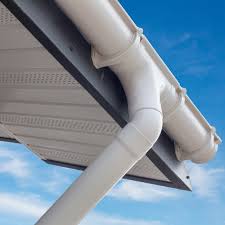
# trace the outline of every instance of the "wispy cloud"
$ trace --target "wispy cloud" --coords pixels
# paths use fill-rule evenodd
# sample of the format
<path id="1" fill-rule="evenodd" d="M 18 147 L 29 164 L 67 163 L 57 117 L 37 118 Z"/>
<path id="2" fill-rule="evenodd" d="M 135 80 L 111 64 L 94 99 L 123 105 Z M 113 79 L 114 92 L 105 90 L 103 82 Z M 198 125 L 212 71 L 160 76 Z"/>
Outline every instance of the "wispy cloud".
<path id="1" fill-rule="evenodd" d="M 161 225 L 163 224 L 159 221 L 149 221 L 126 218 L 124 218 L 116 216 L 112 216 L 107 214 L 97 213 L 91 213 L 85 218 L 83 222 L 81 222 L 81 225 Z"/>
<path id="2" fill-rule="evenodd" d="M 225 177 L 225 169 L 223 168 L 206 168 L 202 166 L 194 164 L 189 164 L 189 171 L 193 188 L 193 191 L 196 196 L 203 198 L 208 198 L 212 199 L 217 197 L 219 195 L 221 184 Z"/>
<path id="3" fill-rule="evenodd" d="M 19 216 L 22 218 L 33 218 L 36 220 L 38 219 L 46 212 L 50 205 L 50 203 L 43 200 L 38 196 L 31 194 L 25 193 L 0 193 L 0 213 L 8 214 L 9 218 L 13 218 L 13 216 Z M 97 212 L 93 212 L 88 214 L 86 218 L 81 222 L 81 225 L 138 225 L 162 225 L 161 221 L 149 221 L 126 218 L 115 216 L 110 215 Z"/>
<path id="4" fill-rule="evenodd" d="M 0 212 L 5 214 L 14 215 L 18 215 L 28 217 L 38 218 L 48 209 L 49 205 L 48 203 L 42 200 L 39 196 L 31 194 L 25 193 L 12 193 L 0 192 Z"/>
<path id="5" fill-rule="evenodd" d="M 52 167 L 42 167 L 36 166 L 32 163 L 24 152 L 13 151 L 6 148 L 0 148 L 0 174 L 6 174 L 16 179 L 18 185 L 20 184 L 22 188 L 21 190 L 29 191 L 29 188 L 38 187 L 43 193 L 47 193 L 53 196 L 57 196 L 65 190 L 75 178 L 73 171 Z M 175 199 L 182 198 L 182 193 L 175 190 L 154 185 L 131 181 L 123 180 L 108 194 L 108 196 L 116 199 L 128 201 L 145 202 L 157 202 Z M 220 192 L 220 185 L 225 176 L 225 168 L 208 168 L 198 165 L 189 163 L 188 165 L 194 193 L 197 197 L 214 199 Z"/>
<path id="6" fill-rule="evenodd" d="M 19 154 L 17 154 L 17 153 L 7 149 L 1 148 L 0 151 L 0 174 L 3 173 L 5 173 L 14 177 L 19 178 L 27 178 L 30 174 L 29 165 L 27 161 Z"/>
<path id="7" fill-rule="evenodd" d="M 214 67 L 214 65 L 213 65 L 207 61 L 201 62 L 198 61 L 200 60 L 195 60 L 191 62 L 193 63 L 184 63 L 183 68 L 181 68 L 181 74 L 186 75 L 192 75 L 199 76 L 206 75 L 210 74 Z"/>
<path id="8" fill-rule="evenodd" d="M 70 184 L 73 180 L 73 178 L 64 172 L 62 172 L 55 168 L 54 168 L 47 172 L 47 173 L 44 179 L 43 179 L 39 181 L 39 185 L 47 192 L 57 195 L 61 193 L 66 187 L 70 185 Z"/>
<path id="9" fill-rule="evenodd" d="M 184 33 L 177 35 L 172 34 L 174 35 L 169 34 L 171 35 L 165 34 L 167 35 L 160 35 L 161 39 L 160 37 L 160 46 L 165 50 L 171 50 L 178 47 L 179 46 L 183 44 L 184 44 L 190 40 L 192 36 L 191 35 L 190 33 Z"/>
<path id="10" fill-rule="evenodd" d="M 118 199 L 126 200 L 130 200 L 142 202 L 157 202 L 162 200 L 175 199 L 179 197 L 179 193 L 174 190 L 154 185 L 136 182 L 126 180 L 128 181 L 123 181 L 116 186 L 108 195 L 109 196 Z"/>
<path id="11" fill-rule="evenodd" d="M 159 201 L 175 199 L 182 198 L 182 194 L 176 190 L 171 189 L 154 185 L 141 183 L 132 181 L 122 181 L 108 193 L 108 196 L 111 197 L 122 200 L 130 201 L 145 202 L 159 202 Z M 207 168 L 201 165 L 193 164 L 188 162 L 188 168 L 191 179 L 193 190 L 194 195 L 201 198 L 214 199 L 220 194 L 221 183 L 225 178 L 225 168 Z"/>
<path id="12" fill-rule="evenodd" d="M 49 193 L 52 195 L 57 195 L 64 191 L 69 184 L 74 180 L 74 175 L 73 170 L 52 166 L 47 166 L 47 164 L 41 168 L 36 162 L 31 160 L 28 154 L 24 154 L 24 151 L 19 151 L 11 149 L 0 147 L 0 175 L 6 175 L 14 179 L 19 187 L 25 188 L 26 190 L 33 186 L 38 187 L 44 192 Z"/>
<path id="13" fill-rule="evenodd" d="M 159 46 L 159 50 L 163 56 L 165 52 L 165 59 L 166 63 L 171 63 L 170 67 L 171 69 L 175 68 L 176 75 L 188 75 L 200 77 L 211 74 L 211 73 L 215 67 L 215 60 L 212 47 L 211 49 L 207 48 L 203 43 L 207 41 L 207 34 L 203 33 L 194 33 L 184 32 L 186 33 L 158 34 L 157 37 L 157 44 Z"/>

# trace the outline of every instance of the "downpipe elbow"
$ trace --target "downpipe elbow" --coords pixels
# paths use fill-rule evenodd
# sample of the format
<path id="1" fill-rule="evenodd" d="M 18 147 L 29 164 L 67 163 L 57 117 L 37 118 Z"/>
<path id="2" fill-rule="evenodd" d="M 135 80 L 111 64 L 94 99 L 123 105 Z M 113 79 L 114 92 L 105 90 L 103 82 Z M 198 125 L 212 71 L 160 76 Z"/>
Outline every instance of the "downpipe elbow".
<path id="1" fill-rule="evenodd" d="M 156 109 L 146 108 L 147 109 L 142 109 L 136 112 L 134 116 L 131 121 L 131 122 L 142 134 L 149 142 L 153 146 L 154 144 L 158 139 L 161 133 L 163 124 L 163 120 L 162 113 Z"/>
<path id="2" fill-rule="evenodd" d="M 136 162 L 143 158 L 146 154 L 153 146 L 158 139 L 160 135 L 162 130 L 163 120 L 161 112 L 154 109 L 144 109 L 137 111 L 134 115 L 132 119 L 121 132 L 117 137 L 117 138 L 125 147 L 125 148 L 130 155 Z"/>

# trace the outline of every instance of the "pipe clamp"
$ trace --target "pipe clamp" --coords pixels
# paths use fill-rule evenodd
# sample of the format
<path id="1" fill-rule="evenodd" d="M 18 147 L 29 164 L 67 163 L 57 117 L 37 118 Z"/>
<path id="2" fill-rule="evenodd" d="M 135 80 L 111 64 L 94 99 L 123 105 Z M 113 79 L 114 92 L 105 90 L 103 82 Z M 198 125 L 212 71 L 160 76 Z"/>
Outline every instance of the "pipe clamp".
<path id="1" fill-rule="evenodd" d="M 176 91 L 177 91 L 179 98 L 179 99 L 176 104 L 172 107 L 173 108 L 169 110 L 164 117 L 163 122 L 166 123 L 170 118 L 182 105 L 185 101 L 185 97 L 187 93 L 187 92 L 186 88 L 179 87 Z"/>
<path id="2" fill-rule="evenodd" d="M 104 56 L 100 54 L 96 51 L 94 47 L 92 47 L 92 50 L 91 55 L 94 66 L 98 69 L 104 67 L 111 66 L 120 63 L 120 62 L 122 59 L 127 57 L 133 49 L 138 48 L 136 47 L 140 44 L 143 33 L 143 29 L 139 28 L 138 28 L 133 41 L 129 47 L 124 51 L 122 51 L 114 55 L 108 56 Z"/>
<path id="3" fill-rule="evenodd" d="M 202 145 L 203 146 L 199 148 L 192 151 L 193 152 L 189 152 L 183 151 L 183 149 L 177 144 L 175 144 L 175 150 L 177 158 L 179 161 L 190 160 L 194 161 L 196 163 L 200 163 L 204 162 L 200 160 L 195 160 L 197 159 L 199 155 L 204 155 L 208 152 L 213 150 L 214 148 L 214 152 L 217 144 L 214 137 L 215 137 L 216 131 L 215 127 L 210 127 L 209 138 L 208 137 L 206 143 Z"/>

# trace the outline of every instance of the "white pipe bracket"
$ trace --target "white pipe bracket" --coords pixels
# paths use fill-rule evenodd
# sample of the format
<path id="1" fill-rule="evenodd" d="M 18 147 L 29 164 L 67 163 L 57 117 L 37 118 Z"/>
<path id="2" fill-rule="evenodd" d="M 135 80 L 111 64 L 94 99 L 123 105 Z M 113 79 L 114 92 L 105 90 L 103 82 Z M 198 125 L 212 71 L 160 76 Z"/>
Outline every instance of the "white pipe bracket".
<path id="1" fill-rule="evenodd" d="M 182 105 L 185 101 L 186 93 L 187 95 L 187 90 L 186 88 L 178 87 L 176 90 L 176 91 L 178 95 L 179 100 L 177 102 L 172 108 L 173 109 L 171 109 L 164 115 L 163 122 L 166 123 L 170 118 Z"/>
<path id="2" fill-rule="evenodd" d="M 175 144 L 175 148 L 176 156 L 179 161 L 189 160 L 190 159 L 194 160 L 195 163 L 202 163 L 204 162 L 203 157 L 204 155 L 208 157 L 204 159 L 208 162 L 210 153 L 212 158 L 214 154 L 217 150 L 217 144 L 219 144 L 220 143 L 215 143 L 215 139 L 216 131 L 215 127 L 212 127 L 211 125 L 209 133 L 209 137 L 206 142 L 203 146 L 191 152 L 182 151 L 184 150 L 177 144 Z M 202 157 L 198 157 L 201 155 L 202 155 Z M 214 151 L 211 150 L 214 149 Z M 208 154 L 205 153 L 209 152 L 208 153 Z M 198 159 L 201 158 L 201 160 Z"/>
<path id="3" fill-rule="evenodd" d="M 130 55 L 130 51 L 131 52 L 140 44 L 142 37 L 143 33 L 143 29 L 142 28 L 138 28 L 136 32 L 135 36 L 132 43 L 130 45 L 125 51 L 122 51 L 114 55 L 110 56 L 104 56 L 100 54 L 96 51 L 94 47 L 92 47 L 92 50 L 91 55 L 94 66 L 98 69 L 104 67 L 106 67 L 114 65 L 119 64 L 122 59 L 125 58 Z"/>

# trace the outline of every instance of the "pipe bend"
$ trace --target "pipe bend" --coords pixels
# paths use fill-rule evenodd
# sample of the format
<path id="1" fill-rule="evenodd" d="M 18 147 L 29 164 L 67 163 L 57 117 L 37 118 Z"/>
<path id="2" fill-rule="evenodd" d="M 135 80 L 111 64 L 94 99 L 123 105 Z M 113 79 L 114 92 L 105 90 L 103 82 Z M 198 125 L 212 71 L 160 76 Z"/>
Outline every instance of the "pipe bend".
<path id="1" fill-rule="evenodd" d="M 154 109 L 144 109 L 137 111 L 130 122 L 126 125 L 118 135 L 117 138 L 122 145 L 126 147 L 124 148 L 131 156 L 136 162 L 143 158 L 146 153 L 150 150 L 160 136 L 162 129 L 163 122 L 162 115 L 160 112 Z"/>
<path id="2" fill-rule="evenodd" d="M 125 92 L 127 98 L 128 104 L 129 118 L 130 122 L 127 126 L 132 132 L 123 129 L 122 133 L 128 132 L 127 133 L 129 136 L 129 141 L 126 141 L 126 145 L 132 150 L 134 154 L 138 155 L 137 161 L 143 157 L 152 147 L 155 143 L 159 137 L 161 133 L 163 124 L 163 119 L 160 98 L 160 86 L 157 77 L 157 72 L 152 65 L 151 60 L 147 57 L 147 53 L 145 49 L 139 40 L 135 47 L 129 50 L 129 55 L 126 57 L 121 57 L 119 62 L 118 62 L 110 67 L 117 75 L 121 82 Z M 123 135 L 121 139 L 123 141 L 127 139 Z M 137 54 L 139 57 L 137 58 Z"/>
<path id="3" fill-rule="evenodd" d="M 150 147 L 152 147 L 159 137 L 161 133 L 163 124 L 163 120 L 162 113 L 156 109 L 146 108 L 147 109 L 142 109 L 136 112 L 134 116 L 131 121 L 131 122 L 142 134 L 149 142 L 152 146 Z"/>

